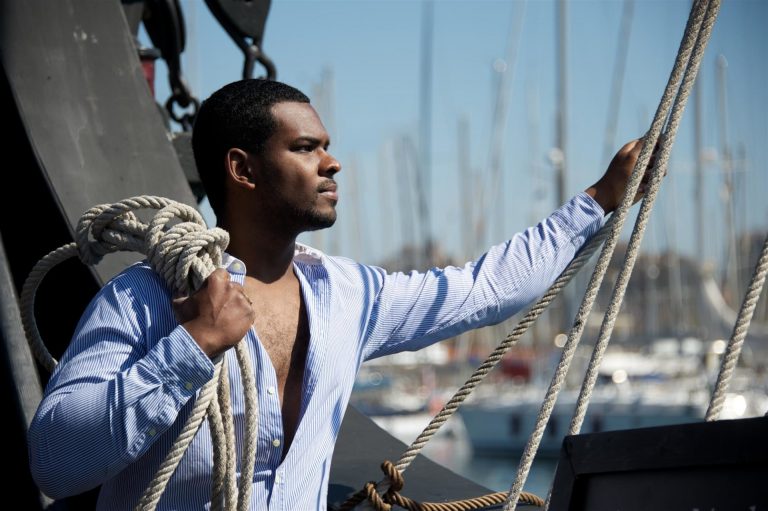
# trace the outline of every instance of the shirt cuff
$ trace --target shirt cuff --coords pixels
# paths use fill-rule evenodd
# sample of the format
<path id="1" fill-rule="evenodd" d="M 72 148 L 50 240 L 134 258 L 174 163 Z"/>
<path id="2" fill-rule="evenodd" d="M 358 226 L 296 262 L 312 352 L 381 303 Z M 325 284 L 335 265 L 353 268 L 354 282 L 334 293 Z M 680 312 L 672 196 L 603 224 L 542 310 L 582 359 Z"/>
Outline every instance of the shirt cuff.
<path id="1" fill-rule="evenodd" d="M 185 403 L 192 395 L 214 376 L 214 366 L 212 362 L 203 352 L 191 336 L 180 324 L 166 337 L 162 339 L 150 350 L 145 359 L 154 366 L 158 374 L 168 389 L 181 404 Z"/>
<path id="2" fill-rule="evenodd" d="M 580 247 L 598 231 L 602 225 L 605 213 L 602 207 L 589 195 L 585 192 L 580 192 L 553 213 L 552 218 L 565 230 L 571 235 L 571 241 L 575 246 Z"/>

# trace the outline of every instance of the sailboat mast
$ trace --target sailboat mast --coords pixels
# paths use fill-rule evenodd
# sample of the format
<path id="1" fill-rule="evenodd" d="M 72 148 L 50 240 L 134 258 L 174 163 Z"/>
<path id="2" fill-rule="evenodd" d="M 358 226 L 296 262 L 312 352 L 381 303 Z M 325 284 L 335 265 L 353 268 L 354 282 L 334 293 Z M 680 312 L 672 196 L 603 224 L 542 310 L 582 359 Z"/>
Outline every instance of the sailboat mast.
<path id="1" fill-rule="evenodd" d="M 725 283 L 724 287 L 727 291 L 732 305 L 740 298 L 738 279 L 737 257 L 736 250 L 736 236 L 734 223 L 733 184 L 733 171 L 731 151 L 728 140 L 728 121 L 726 80 L 727 60 L 723 55 L 719 55 L 717 59 L 716 71 L 717 75 L 717 90 L 719 121 L 721 162 L 723 172 L 726 222 L 727 246 L 725 265 Z"/>
<path id="2" fill-rule="evenodd" d="M 423 243 L 425 263 L 430 265 L 432 238 L 431 229 L 430 208 L 432 188 L 431 183 L 431 154 L 432 136 L 431 132 L 432 114 L 432 80 L 434 5 L 432 0 L 425 0 L 422 6 L 422 29 L 420 73 L 420 97 L 419 170 L 420 178 L 416 181 L 420 184 L 419 217 L 422 239 L 418 241 Z"/>
<path id="3" fill-rule="evenodd" d="M 461 207 L 461 253 L 460 258 L 465 259 L 471 257 L 474 250 L 475 250 L 472 230 L 474 215 L 472 205 L 474 197 L 474 190 L 475 186 L 472 179 L 472 170 L 469 153 L 470 139 L 469 121 L 466 116 L 462 116 L 458 121 L 457 130 L 457 145 L 459 169 L 459 196 Z"/>
<path id="4" fill-rule="evenodd" d="M 567 132 L 567 0 L 559 0 L 556 15 L 557 28 L 556 32 L 557 92 L 556 136 L 556 146 L 552 159 L 555 169 L 557 208 L 566 201 L 566 156 Z M 574 312 L 575 293 L 572 285 L 563 289 L 561 316 L 560 322 L 562 330 L 566 332 L 570 329 Z"/>
<path id="5" fill-rule="evenodd" d="M 625 74 L 629 43 L 631 33 L 632 21 L 634 6 L 634 0 L 625 0 L 623 7 L 622 17 L 619 32 L 619 43 L 617 47 L 614 62 L 613 79 L 611 88 L 609 112 L 605 134 L 604 161 L 609 162 L 615 150 L 615 137 L 617 129 L 623 84 Z"/>
<path id="6" fill-rule="evenodd" d="M 567 0 L 559 0 L 557 12 L 557 58 L 557 100 L 558 107 L 556 121 L 556 147 L 559 151 L 559 157 L 555 159 L 557 202 L 556 206 L 562 205 L 566 198 L 566 164 L 565 159 L 567 139 L 567 23 Z"/>
<path id="7" fill-rule="evenodd" d="M 695 208 L 696 242 L 696 253 L 701 260 L 700 263 L 704 263 L 704 234 L 703 179 L 703 144 L 702 121 L 702 95 L 701 91 L 702 83 L 697 81 L 693 89 L 694 99 L 694 154 L 695 176 Z"/>
<path id="8" fill-rule="evenodd" d="M 696 253 L 699 259 L 697 267 L 698 278 L 703 282 L 707 259 L 704 250 L 704 214 L 704 173 L 703 137 L 702 92 L 703 82 L 697 81 L 693 88 L 694 109 L 693 113 L 694 119 L 694 160 L 695 170 L 694 199 L 695 209 L 694 213 L 696 234 L 695 244 L 696 248 Z M 704 320 L 706 316 L 706 302 L 703 293 L 699 292 L 698 297 L 697 309 L 693 321 L 698 327 L 697 335 L 701 336 L 705 335 Z"/>

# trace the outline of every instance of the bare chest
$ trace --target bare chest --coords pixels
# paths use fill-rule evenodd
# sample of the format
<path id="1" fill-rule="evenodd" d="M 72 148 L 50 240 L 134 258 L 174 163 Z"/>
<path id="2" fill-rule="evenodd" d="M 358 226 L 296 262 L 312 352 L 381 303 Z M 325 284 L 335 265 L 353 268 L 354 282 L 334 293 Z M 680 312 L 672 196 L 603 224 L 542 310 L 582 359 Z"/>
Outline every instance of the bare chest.
<path id="1" fill-rule="evenodd" d="M 282 413 L 285 447 L 283 454 L 287 453 L 299 424 L 303 394 L 303 384 L 306 360 L 310 336 L 306 311 L 297 286 L 295 292 L 283 293 L 254 293 L 246 291 L 251 299 L 256 313 L 254 327 L 260 342 L 267 352 L 275 370 Z"/>
<path id="2" fill-rule="evenodd" d="M 292 376 L 299 376 L 298 372 L 303 372 L 309 338 L 308 323 L 305 309 L 298 293 L 294 296 L 284 297 L 277 299 L 266 297 L 252 297 L 256 314 L 254 325 L 255 330 L 262 345 L 268 353 L 276 372 L 279 385 L 283 388 L 288 378 Z"/>

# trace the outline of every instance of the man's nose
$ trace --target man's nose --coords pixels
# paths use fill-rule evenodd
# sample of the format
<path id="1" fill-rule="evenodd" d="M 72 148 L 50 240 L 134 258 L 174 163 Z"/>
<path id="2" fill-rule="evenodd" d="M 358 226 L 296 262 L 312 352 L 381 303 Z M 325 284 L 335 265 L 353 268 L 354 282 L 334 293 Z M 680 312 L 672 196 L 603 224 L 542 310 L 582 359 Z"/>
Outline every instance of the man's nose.
<path id="1" fill-rule="evenodd" d="M 342 166 L 340 162 L 333 156 L 329 153 L 326 152 L 325 158 L 322 163 L 322 172 L 327 175 L 331 176 L 341 171 Z"/>

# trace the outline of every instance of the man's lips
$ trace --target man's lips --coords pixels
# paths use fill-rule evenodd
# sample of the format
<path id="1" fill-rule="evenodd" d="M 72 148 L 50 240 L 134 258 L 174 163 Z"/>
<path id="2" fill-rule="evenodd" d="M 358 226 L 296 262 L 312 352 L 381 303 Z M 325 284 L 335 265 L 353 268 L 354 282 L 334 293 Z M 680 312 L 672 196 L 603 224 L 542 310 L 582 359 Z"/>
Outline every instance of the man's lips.
<path id="1" fill-rule="evenodd" d="M 330 184 L 325 186 L 321 186 L 318 191 L 320 195 L 324 196 L 337 202 L 339 198 L 337 190 L 337 186 L 334 182 L 334 184 Z"/>

